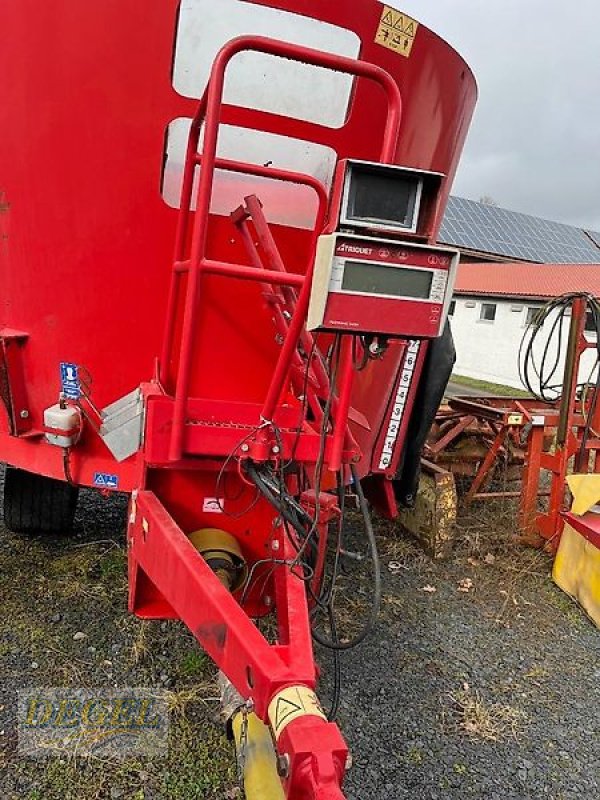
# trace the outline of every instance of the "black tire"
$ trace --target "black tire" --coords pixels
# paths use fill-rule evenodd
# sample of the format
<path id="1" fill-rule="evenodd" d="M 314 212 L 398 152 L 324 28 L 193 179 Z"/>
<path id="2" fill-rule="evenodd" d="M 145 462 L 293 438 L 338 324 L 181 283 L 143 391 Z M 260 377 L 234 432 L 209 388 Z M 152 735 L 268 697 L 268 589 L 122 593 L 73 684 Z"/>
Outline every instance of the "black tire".
<path id="1" fill-rule="evenodd" d="M 45 534 L 69 534 L 72 530 L 78 497 L 79 489 L 63 481 L 28 472 L 17 468 L 6 466 L 3 505 L 4 524 L 11 531 L 28 535 Z"/>

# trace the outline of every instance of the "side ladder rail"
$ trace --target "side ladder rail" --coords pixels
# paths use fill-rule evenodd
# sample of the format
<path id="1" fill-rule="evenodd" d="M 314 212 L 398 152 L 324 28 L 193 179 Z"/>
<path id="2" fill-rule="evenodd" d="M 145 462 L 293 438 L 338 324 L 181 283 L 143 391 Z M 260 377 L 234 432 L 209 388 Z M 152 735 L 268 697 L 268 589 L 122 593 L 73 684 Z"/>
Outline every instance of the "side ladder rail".
<path id="1" fill-rule="evenodd" d="M 402 102 L 398 86 L 387 72 L 373 64 L 263 37 L 244 36 L 233 40 L 224 46 L 215 59 L 208 84 L 190 131 L 180 209 L 180 222 L 177 233 L 175 261 L 181 263 L 185 251 L 195 169 L 200 160 L 203 166 L 198 186 L 194 227 L 186 293 L 175 395 L 173 422 L 169 452 L 171 460 L 178 461 L 182 458 L 185 421 L 193 355 L 193 341 L 197 314 L 198 292 L 206 254 L 209 210 L 217 161 L 217 140 L 222 108 L 225 71 L 230 60 L 240 52 L 249 50 L 277 56 L 375 81 L 384 89 L 388 102 L 388 117 L 385 129 L 380 160 L 385 163 L 393 162 L 400 128 Z M 270 419 L 280 398 L 306 318 L 315 259 L 312 253 L 289 330 L 281 351 L 263 409 L 263 418 Z M 168 305 L 167 332 L 162 362 L 164 370 L 172 348 L 175 306 L 177 297 L 175 284 L 178 272 L 173 276 Z M 349 394 L 352 372 L 351 358 L 345 358 L 340 382 L 342 387 L 340 394 Z M 197 152 L 201 126 L 206 117 L 202 157 Z M 275 171 L 267 170 L 267 177 L 275 177 Z M 265 278 L 257 270 L 256 281 Z M 253 166 L 250 174 L 259 174 Z"/>

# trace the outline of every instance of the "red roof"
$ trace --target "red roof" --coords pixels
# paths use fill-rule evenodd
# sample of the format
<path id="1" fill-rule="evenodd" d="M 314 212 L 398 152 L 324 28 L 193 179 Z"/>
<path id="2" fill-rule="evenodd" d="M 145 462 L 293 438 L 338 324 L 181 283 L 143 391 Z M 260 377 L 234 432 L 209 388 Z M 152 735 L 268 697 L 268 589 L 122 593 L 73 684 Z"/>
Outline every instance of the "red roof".
<path id="1" fill-rule="evenodd" d="M 600 298 L 600 264 L 544 264 L 522 263 L 466 263 L 459 266 L 455 290 L 459 295 L 484 295 L 526 298 L 549 299 L 570 292 L 588 292 Z"/>

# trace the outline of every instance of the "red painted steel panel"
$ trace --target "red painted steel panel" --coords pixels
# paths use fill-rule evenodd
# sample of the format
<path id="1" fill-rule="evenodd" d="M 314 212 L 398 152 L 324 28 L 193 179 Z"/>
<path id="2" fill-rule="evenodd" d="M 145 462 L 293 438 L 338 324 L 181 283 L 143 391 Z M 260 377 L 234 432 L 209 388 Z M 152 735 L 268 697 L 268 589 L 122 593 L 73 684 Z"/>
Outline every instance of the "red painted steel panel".
<path id="1" fill-rule="evenodd" d="M 193 116 L 198 102 L 178 95 L 170 84 L 178 2 L 165 0 L 141 10 L 138 0 L 106 0 L 96 3 L 78 3 L 71 0 L 21 0 L 0 5 L 0 61 L 3 77 L 0 112 L 3 140 L 0 158 L 0 276 L 3 293 L 0 305 L 0 326 L 20 329 L 29 335 L 22 357 L 33 428 L 41 426 L 43 409 L 55 402 L 59 388 L 58 369 L 61 360 L 83 364 L 93 378 L 93 400 L 102 407 L 152 377 L 162 334 L 177 212 L 166 205 L 159 194 L 165 135 L 170 120 Z M 386 69 L 402 86 L 404 110 L 396 163 L 454 174 L 475 101 L 475 79 L 461 58 L 437 36 L 420 25 L 409 59 L 374 42 L 383 6 L 374 0 L 283 0 L 257 3 L 315 17 L 356 32 L 362 41 L 360 57 Z M 208 276 L 196 347 L 196 368 L 192 377 L 193 395 L 260 402 L 268 384 L 278 350 L 273 326 L 258 286 Z M 310 134 L 336 149 L 339 157 L 377 158 L 385 110 L 383 93 L 366 81 L 358 81 L 347 126 L 337 130 L 286 121 L 279 117 L 225 106 L 224 121 L 230 124 L 252 124 L 298 135 Z M 43 442 L 8 441 L 6 422 L 0 420 L 0 457 L 47 474 L 62 476 L 61 459 Z M 240 236 L 227 218 L 211 219 L 208 257 L 249 264 Z M 128 487 L 133 465 L 116 465 L 100 440 L 89 430 L 78 447 L 82 457 L 93 459 L 80 472 L 82 481 L 89 481 L 94 468 L 121 473 Z M 279 226 L 273 232 L 289 271 L 305 271 L 310 238 L 308 232 Z M 399 365 L 390 359 L 376 367 L 381 381 Z M 377 416 L 382 410 L 377 398 L 368 413 Z"/>

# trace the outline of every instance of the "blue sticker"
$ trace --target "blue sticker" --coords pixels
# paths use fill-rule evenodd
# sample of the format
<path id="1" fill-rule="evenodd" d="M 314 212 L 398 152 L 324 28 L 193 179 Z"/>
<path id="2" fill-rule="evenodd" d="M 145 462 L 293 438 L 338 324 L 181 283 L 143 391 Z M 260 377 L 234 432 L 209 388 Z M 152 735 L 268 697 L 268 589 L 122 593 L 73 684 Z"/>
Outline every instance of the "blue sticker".
<path id="1" fill-rule="evenodd" d="M 118 475 L 98 472 L 95 472 L 93 482 L 94 485 L 100 488 L 107 489 L 118 489 L 119 479 Z"/>
<path id="2" fill-rule="evenodd" d="M 79 399 L 81 395 L 81 391 L 77 365 L 69 362 L 61 362 L 60 367 L 61 389 L 64 396 L 69 399 Z"/>

